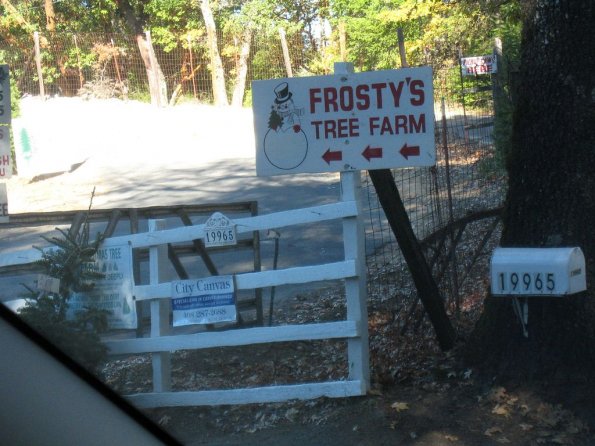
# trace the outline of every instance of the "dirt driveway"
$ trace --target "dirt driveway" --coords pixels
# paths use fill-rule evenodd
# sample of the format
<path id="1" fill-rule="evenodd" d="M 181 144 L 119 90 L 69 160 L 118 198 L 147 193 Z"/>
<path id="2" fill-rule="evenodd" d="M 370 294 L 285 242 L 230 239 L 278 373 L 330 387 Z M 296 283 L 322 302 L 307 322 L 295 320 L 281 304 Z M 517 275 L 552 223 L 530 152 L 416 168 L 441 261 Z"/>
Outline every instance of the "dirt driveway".
<path id="1" fill-rule="evenodd" d="M 562 377 L 555 383 L 499 383 L 463 365 L 454 354 L 447 355 L 437 351 L 431 330 L 424 326 L 404 338 L 395 325 L 390 305 L 370 311 L 373 388 L 367 397 L 261 405 L 163 409 L 149 411 L 151 418 L 190 445 L 417 445 L 421 446 L 448 445 L 594 445 L 595 411 L 593 384 L 577 377 Z M 307 206 L 336 200 L 338 194 L 337 175 L 255 178 L 250 115 L 190 106 L 158 111 L 142 104 L 86 103 L 76 99 L 52 99 L 40 105 L 34 97 L 23 101 L 23 125 L 33 144 L 49 147 L 44 155 L 47 169 L 31 170 L 31 175 L 14 176 L 8 183 L 10 213 L 87 208 L 91 192 L 96 187 L 95 208 L 258 200 L 262 214 L 283 208 Z M 318 355 L 325 365 L 321 377 L 337 372 L 333 355 L 314 346 L 303 346 L 299 354 L 290 349 L 247 351 L 245 361 L 230 353 L 228 362 L 216 367 L 227 372 L 230 380 L 239 381 L 242 372 L 249 381 L 256 374 L 254 369 L 264 365 L 263 378 L 269 377 L 271 363 L 277 371 L 294 361 L 305 353 Z M 124 394 L 150 384 L 150 358 L 140 358 L 137 362 L 113 363 L 105 380 Z M 294 256 L 312 256 L 319 262 L 332 261 L 336 253 L 317 239 L 314 246 L 296 242 L 289 234 L 282 234 L 280 268 Z M 292 314 L 307 306 L 334 310 L 332 297 L 323 300 L 317 293 L 290 297 L 284 304 L 292 306 Z M 183 358 L 185 363 L 194 364 L 194 368 L 178 367 L 180 386 L 192 382 L 186 375 L 198 376 L 201 369 L 210 367 L 202 355 L 199 359 Z M 66 172 L 31 182 L 32 177 L 58 169 Z M 263 260 L 271 259 L 271 245 L 264 242 Z M 466 329 L 473 325 L 474 315 L 469 314 Z M 269 360 L 273 350 L 275 361 Z"/>

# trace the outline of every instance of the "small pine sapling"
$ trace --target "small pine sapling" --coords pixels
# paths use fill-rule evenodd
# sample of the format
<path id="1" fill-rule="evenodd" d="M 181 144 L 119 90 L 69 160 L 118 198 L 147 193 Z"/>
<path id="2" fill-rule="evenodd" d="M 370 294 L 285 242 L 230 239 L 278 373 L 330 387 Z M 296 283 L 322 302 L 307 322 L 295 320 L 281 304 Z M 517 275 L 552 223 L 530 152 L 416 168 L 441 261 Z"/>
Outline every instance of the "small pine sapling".
<path id="1" fill-rule="evenodd" d="M 68 302 L 73 292 L 82 292 L 91 290 L 96 280 L 101 279 L 104 275 L 87 267 L 93 261 L 103 238 L 99 233 L 94 241 L 89 240 L 89 219 L 90 205 L 84 221 L 79 230 L 70 233 L 57 228 L 62 237 L 41 237 L 54 246 L 49 249 L 35 248 L 41 250 L 42 258 L 36 263 L 46 275 L 59 280 L 59 292 L 36 290 L 24 285 L 28 289 L 27 305 L 18 311 L 25 321 L 78 362 L 95 373 L 99 373 L 99 368 L 107 356 L 107 350 L 100 340 L 99 334 L 107 330 L 107 310 L 88 307 L 76 313 L 74 319 L 67 319 Z"/>

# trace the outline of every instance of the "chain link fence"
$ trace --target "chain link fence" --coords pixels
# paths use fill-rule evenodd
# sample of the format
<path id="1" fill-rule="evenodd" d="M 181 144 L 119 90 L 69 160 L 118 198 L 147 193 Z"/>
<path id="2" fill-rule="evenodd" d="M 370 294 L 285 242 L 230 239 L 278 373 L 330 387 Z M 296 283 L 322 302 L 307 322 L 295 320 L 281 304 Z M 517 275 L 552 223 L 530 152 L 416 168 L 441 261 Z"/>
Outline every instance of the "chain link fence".
<path id="1" fill-rule="evenodd" d="M 147 40 L 151 41 L 157 64 L 165 79 L 170 104 L 182 100 L 193 100 L 209 103 L 213 101 L 211 70 L 211 59 L 206 35 L 198 32 L 185 35 L 173 42 L 157 44 L 148 32 L 142 35 L 101 34 L 96 33 L 39 35 L 20 47 L 0 43 L 0 59 L 11 66 L 12 76 L 22 94 L 39 95 L 42 89 L 46 95 L 75 96 L 105 98 L 112 97 L 143 100 L 149 99 L 149 85 L 147 67 L 140 50 Z M 312 61 L 317 57 L 311 46 L 306 46 L 300 34 L 266 35 L 251 35 L 246 79 L 246 101 L 250 100 L 249 86 L 251 80 L 285 77 L 289 69 L 294 76 L 304 74 L 314 67 Z M 220 56 L 226 80 L 226 88 L 229 94 L 234 87 L 240 67 L 243 38 L 219 32 L 218 39 Z M 283 56 L 283 39 L 287 45 L 287 57 Z"/>

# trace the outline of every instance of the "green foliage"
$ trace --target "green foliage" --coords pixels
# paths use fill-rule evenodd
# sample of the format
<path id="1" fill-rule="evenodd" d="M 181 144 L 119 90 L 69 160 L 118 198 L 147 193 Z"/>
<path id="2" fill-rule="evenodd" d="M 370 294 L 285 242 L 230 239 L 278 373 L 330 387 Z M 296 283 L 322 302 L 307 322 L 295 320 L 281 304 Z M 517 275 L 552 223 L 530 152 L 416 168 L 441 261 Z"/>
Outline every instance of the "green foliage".
<path id="1" fill-rule="evenodd" d="M 103 275 L 85 267 L 93 260 L 102 239 L 99 235 L 94 241 L 89 241 L 89 227 L 87 220 L 75 236 L 59 229 L 60 237 L 43 238 L 54 246 L 53 249 L 41 250 L 42 258 L 37 262 L 46 275 L 60 280 L 58 293 L 34 290 L 28 287 L 27 305 L 18 312 L 22 318 L 62 350 L 91 371 L 97 373 L 107 354 L 107 350 L 100 341 L 99 335 L 107 329 L 107 311 L 94 308 L 88 308 L 76 313 L 74 319 L 67 318 L 68 302 L 73 292 L 87 291 L 93 288 L 95 280 L 100 279 Z"/>
<path id="2" fill-rule="evenodd" d="M 30 299 L 28 304 L 18 312 L 21 317 L 41 334 L 71 357 L 93 373 L 98 374 L 101 366 L 107 356 L 107 349 L 100 341 L 99 335 L 106 319 L 105 310 L 89 309 L 78 314 L 75 320 L 67 320 L 60 312 L 58 301 L 55 296 L 50 295 Z"/>
<path id="3" fill-rule="evenodd" d="M 20 100 L 21 94 L 18 87 L 17 82 L 11 79 L 10 87 L 11 101 L 11 116 L 13 119 L 20 117 Z M 13 140 L 11 138 L 11 143 Z M 12 72 L 11 75 L 12 77 Z"/>
<path id="4" fill-rule="evenodd" d="M 268 123 L 268 127 L 273 130 L 277 130 L 277 128 L 281 126 L 283 121 L 280 115 L 274 110 L 273 109 L 270 113 Z"/>
<path id="5" fill-rule="evenodd" d="M 93 242 L 89 241 L 88 224 L 87 228 L 83 228 L 78 234 L 74 236 L 59 228 L 55 228 L 63 237 L 49 237 L 42 236 L 43 239 L 55 246 L 55 248 L 47 250 L 38 247 L 42 254 L 42 258 L 36 263 L 43 268 L 47 275 L 60 280 L 60 294 L 66 300 L 72 292 L 80 292 L 92 290 L 93 281 L 103 277 L 101 274 L 85 269 L 85 265 L 93 261 L 101 240 L 100 235 Z"/>

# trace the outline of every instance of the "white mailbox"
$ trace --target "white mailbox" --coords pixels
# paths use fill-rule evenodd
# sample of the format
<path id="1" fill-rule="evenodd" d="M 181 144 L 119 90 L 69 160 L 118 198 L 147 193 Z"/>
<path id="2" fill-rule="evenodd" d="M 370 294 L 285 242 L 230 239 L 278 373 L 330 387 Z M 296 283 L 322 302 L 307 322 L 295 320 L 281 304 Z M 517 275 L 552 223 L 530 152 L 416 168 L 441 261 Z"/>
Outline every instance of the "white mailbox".
<path id="1" fill-rule="evenodd" d="M 584 255 L 579 247 L 566 247 L 562 248 L 495 248 L 491 260 L 491 295 L 559 296 L 563 296 L 580 292 L 586 290 L 586 276 Z"/>

